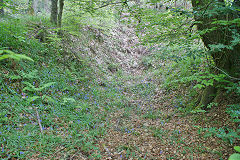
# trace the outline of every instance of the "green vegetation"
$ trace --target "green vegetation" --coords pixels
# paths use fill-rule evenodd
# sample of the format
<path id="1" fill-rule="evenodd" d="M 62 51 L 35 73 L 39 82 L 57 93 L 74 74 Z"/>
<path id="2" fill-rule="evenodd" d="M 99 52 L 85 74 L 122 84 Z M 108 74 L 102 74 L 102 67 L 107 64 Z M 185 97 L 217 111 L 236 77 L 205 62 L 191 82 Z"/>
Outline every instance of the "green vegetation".
<path id="1" fill-rule="evenodd" d="M 218 1 L 211 2 L 207 0 L 199 1 L 193 0 L 165 1 L 151 0 L 129 1 L 121 0 L 117 1 L 73 0 L 69 1 L 59 0 L 42 0 L 0 1 L 0 133 L 0 159 L 7 159 L 184 159 L 227 159 L 232 160 L 239 159 L 239 153 L 240 129 L 240 95 L 239 14 L 239 1 Z"/>

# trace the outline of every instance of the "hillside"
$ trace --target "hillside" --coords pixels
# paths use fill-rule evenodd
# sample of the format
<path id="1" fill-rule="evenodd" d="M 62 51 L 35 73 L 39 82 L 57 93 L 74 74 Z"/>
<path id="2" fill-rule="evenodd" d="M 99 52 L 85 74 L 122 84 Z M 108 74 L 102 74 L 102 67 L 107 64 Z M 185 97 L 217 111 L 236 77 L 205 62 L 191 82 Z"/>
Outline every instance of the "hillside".
<path id="1" fill-rule="evenodd" d="M 70 18 L 74 12 L 66 10 L 61 27 L 57 27 L 49 21 L 47 14 L 29 15 L 9 13 L 0 19 L 0 137 L 1 159 L 135 159 L 183 159 L 228 159 L 231 154 L 235 153 L 236 148 L 239 144 L 239 80 L 229 81 L 230 74 L 222 73 L 213 74 L 211 70 L 212 60 L 209 56 L 205 56 L 206 48 L 198 33 L 194 27 L 191 36 L 185 34 L 188 29 L 188 23 L 180 30 L 176 30 L 172 37 L 172 31 L 181 20 L 188 22 L 188 18 L 179 15 L 174 18 L 175 10 L 161 13 L 153 11 L 148 18 L 149 9 L 143 10 L 142 21 L 132 15 L 130 15 L 139 11 L 135 8 L 131 10 L 123 9 L 119 18 L 114 10 L 101 10 L 97 13 L 85 12 L 79 17 Z M 206 106 L 200 105 L 206 88 L 215 84 L 216 82 L 219 89 L 213 101 Z M 151 24 L 154 16 L 162 16 L 163 33 L 158 27 L 153 32 Z M 153 36 L 158 36 L 156 31 L 159 31 L 160 37 L 156 38 Z"/>

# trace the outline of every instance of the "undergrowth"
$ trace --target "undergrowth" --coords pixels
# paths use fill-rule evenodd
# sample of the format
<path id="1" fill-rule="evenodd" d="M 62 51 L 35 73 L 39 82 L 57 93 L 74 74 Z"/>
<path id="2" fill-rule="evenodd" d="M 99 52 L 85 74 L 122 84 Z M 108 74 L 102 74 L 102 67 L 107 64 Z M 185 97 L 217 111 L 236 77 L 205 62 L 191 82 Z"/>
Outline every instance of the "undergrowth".
<path id="1" fill-rule="evenodd" d="M 84 16 L 78 18 L 82 20 L 80 24 L 77 19 L 65 22 L 66 28 L 57 29 L 52 26 L 47 19 L 41 17 L 16 17 L 1 19 L 0 26 L 0 51 L 8 51 L 29 57 L 34 61 L 27 61 L 23 58 L 20 62 L 10 56 L 0 61 L 0 138 L 1 148 L 0 157 L 4 159 L 23 159 L 56 157 L 56 159 L 67 159 L 74 155 L 79 154 L 91 159 L 102 159 L 98 143 L 99 138 L 104 136 L 110 126 L 108 119 L 109 114 L 121 108 L 126 109 L 122 117 L 130 117 L 130 110 L 137 106 L 151 104 L 144 111 L 140 109 L 136 112 L 145 119 L 159 120 L 165 115 L 160 111 L 152 109 L 151 102 L 156 93 L 157 87 L 174 97 L 168 105 L 185 114 L 196 114 L 209 112 L 197 106 L 197 97 L 205 87 L 210 86 L 217 82 L 220 87 L 226 86 L 226 94 L 238 97 L 240 93 L 239 82 L 232 82 L 224 72 L 217 75 L 210 73 L 212 61 L 207 55 L 201 43 L 197 44 L 191 40 L 182 38 L 180 43 L 166 44 L 151 49 L 153 54 L 145 56 L 142 61 L 145 71 L 152 73 L 152 77 L 148 77 L 146 81 L 135 82 L 129 86 L 125 86 L 123 80 L 130 81 L 132 77 L 125 77 L 118 65 L 113 62 L 109 63 L 107 68 L 113 73 L 111 78 L 104 77 L 106 71 L 100 67 L 96 70 L 93 66 L 94 61 L 87 56 L 87 48 L 91 48 L 91 40 L 102 43 L 103 34 L 108 35 L 108 31 L 113 27 L 112 20 L 107 28 L 101 25 L 103 20 L 113 19 L 112 15 L 106 12 L 103 19 L 94 18 L 89 20 Z M 232 145 L 239 143 L 239 123 L 240 113 L 238 104 L 233 103 L 227 107 L 226 112 L 230 115 L 232 122 L 236 124 L 235 129 L 227 126 L 206 128 L 197 126 L 200 135 L 203 131 L 206 137 L 215 136 Z M 165 143 L 163 136 L 167 137 L 170 143 L 178 143 L 180 147 L 184 142 L 180 130 L 165 130 L 158 128 L 153 130 L 153 135 Z M 127 158 L 132 157 L 136 158 L 133 147 L 123 146 L 117 150 L 125 150 Z M 130 104 L 127 97 L 129 93 L 135 96 L 130 98 L 137 100 L 143 100 L 138 104 Z M 194 152 L 194 148 L 186 147 L 183 154 Z M 208 105 L 207 109 L 215 108 L 218 104 Z M 130 128 L 123 127 L 121 131 L 130 132 Z M 174 155 L 169 155 L 169 159 L 178 158 Z M 200 147 L 195 149 L 200 151 Z"/>
<path id="2" fill-rule="evenodd" d="M 235 124 L 232 126 L 212 127 L 206 128 L 198 126 L 199 130 L 199 134 L 204 133 L 205 137 L 210 137 L 212 136 L 217 137 L 222 140 L 222 143 L 233 146 L 239 143 L 240 138 L 239 135 L 239 122 L 240 114 L 239 109 L 240 109 L 238 97 L 240 96 L 239 87 L 239 82 L 233 80 L 226 74 L 222 72 L 213 75 L 211 65 L 213 63 L 211 59 L 207 56 L 202 56 L 207 54 L 201 45 L 196 44 L 188 45 L 192 43 L 188 41 L 183 44 L 175 44 L 169 45 L 162 47 L 157 47 L 152 49 L 155 50 L 155 54 L 147 55 L 144 60 L 148 62 L 152 67 L 146 71 L 152 71 L 154 76 L 158 80 L 158 84 L 168 93 L 173 95 L 175 99 L 172 101 L 172 105 L 179 111 L 184 114 L 187 115 L 195 114 L 196 117 L 202 118 L 200 113 L 206 114 L 212 110 L 210 109 L 215 109 L 219 107 L 223 107 L 220 110 L 229 114 L 230 120 Z M 225 88 L 222 91 L 224 95 L 232 97 L 232 101 L 230 104 L 222 103 L 221 102 L 222 97 L 217 97 L 216 101 L 208 105 L 206 109 L 197 106 L 198 101 L 198 97 L 201 93 L 204 88 L 208 86 L 213 86 L 214 84 L 218 84 L 216 86 L 220 88 Z M 224 122 L 227 124 L 228 122 Z M 161 131 L 157 131 L 157 133 Z"/>
<path id="3" fill-rule="evenodd" d="M 0 157 L 4 159 L 10 159 L 15 158 L 26 159 L 34 157 L 42 158 L 53 157 L 65 158 L 80 151 L 84 156 L 95 159 L 102 159 L 96 144 L 96 138 L 104 135 L 106 131 L 108 123 L 106 116 L 110 111 L 120 107 L 124 107 L 127 101 L 116 81 L 112 82 L 104 80 L 105 86 L 101 86 L 93 73 L 92 69 L 87 58 L 77 59 L 66 59 L 68 53 L 53 47 L 54 40 L 50 39 L 51 43 L 42 43 L 37 39 L 30 35 L 26 21 L 32 24 L 38 23 L 41 19 L 29 17 L 25 19 L 5 19 L 0 24 L 1 33 L 0 38 L 1 43 L 0 47 L 8 48 L 16 53 L 27 55 L 32 58 L 35 62 L 25 61 L 16 61 L 12 59 L 7 59 L 0 61 L 0 65 L 1 69 L 0 74 L 0 120 L 1 124 L 0 131 L 0 136 L 1 148 Z M 49 24 L 41 20 L 42 24 L 50 28 Z"/>

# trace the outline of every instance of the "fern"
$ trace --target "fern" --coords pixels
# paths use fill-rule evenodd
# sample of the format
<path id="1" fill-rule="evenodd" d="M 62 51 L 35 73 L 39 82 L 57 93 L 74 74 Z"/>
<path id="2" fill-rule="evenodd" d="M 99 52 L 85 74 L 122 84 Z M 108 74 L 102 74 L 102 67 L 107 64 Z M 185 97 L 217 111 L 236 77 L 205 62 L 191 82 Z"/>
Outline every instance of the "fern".
<path id="1" fill-rule="evenodd" d="M 32 96 L 34 97 L 29 97 L 27 100 L 27 101 L 29 104 L 33 102 L 34 101 L 39 100 L 37 99 L 41 99 L 41 97 L 39 96 Z"/>
<path id="2" fill-rule="evenodd" d="M 7 78 L 10 78 L 12 80 L 17 80 L 21 79 L 21 76 L 15 75 L 4 75 L 6 74 L 2 75 Z"/>
<path id="3" fill-rule="evenodd" d="M 56 83 L 54 82 L 52 82 L 45 84 L 42 86 L 38 88 L 37 88 L 30 83 L 28 82 L 22 82 L 26 85 L 28 86 L 24 88 L 23 91 L 28 91 L 32 92 L 37 91 L 43 91 L 44 89 L 49 87 L 53 85 L 54 84 Z"/>
<path id="4" fill-rule="evenodd" d="M 54 103 L 55 101 L 52 97 L 45 95 L 43 95 L 42 98 L 44 100 L 47 102 L 49 102 Z"/>
<path id="5" fill-rule="evenodd" d="M 13 53 L 15 52 L 8 50 L 0 50 L 0 55 L 1 55 L 3 56 L 0 56 L 0 61 L 6 59 L 11 58 L 9 59 L 13 59 L 19 61 L 23 59 L 31 61 L 35 61 L 29 57 L 25 55 Z M 1 54 L 5 54 L 3 55 Z"/>
<path id="6" fill-rule="evenodd" d="M 38 77 L 38 70 L 34 70 L 28 73 L 24 73 L 26 72 L 20 71 L 19 75 L 20 74 L 22 78 L 27 79 L 34 79 Z"/>

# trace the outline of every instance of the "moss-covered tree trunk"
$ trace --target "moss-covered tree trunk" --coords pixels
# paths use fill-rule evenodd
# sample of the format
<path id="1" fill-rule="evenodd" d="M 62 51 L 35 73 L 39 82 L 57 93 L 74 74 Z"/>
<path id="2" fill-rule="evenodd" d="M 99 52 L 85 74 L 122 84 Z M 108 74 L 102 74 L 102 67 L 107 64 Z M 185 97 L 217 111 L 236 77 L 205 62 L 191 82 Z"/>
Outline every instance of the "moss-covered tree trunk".
<path id="1" fill-rule="evenodd" d="M 51 21 L 53 24 L 57 26 L 58 18 L 58 0 L 51 0 Z"/>
<path id="2" fill-rule="evenodd" d="M 4 16 L 4 8 L 3 5 L 4 7 L 3 3 L 4 4 L 3 0 L 0 0 L 0 16 Z"/>
<path id="3" fill-rule="evenodd" d="M 33 0 L 29 0 L 28 3 L 28 14 L 33 15 L 34 15 L 34 9 L 33 4 Z"/>
<path id="4" fill-rule="evenodd" d="M 52 1 L 51 8 L 51 22 L 55 25 L 59 27 L 61 27 L 62 23 L 63 8 L 64 6 L 64 0 L 50 0 Z M 59 6 L 58 4 L 59 1 Z"/>
<path id="5" fill-rule="evenodd" d="M 45 13 L 49 13 L 50 9 L 49 1 L 50 2 L 49 0 L 42 0 L 43 5 L 43 9 Z"/>
<path id="6" fill-rule="evenodd" d="M 63 7 L 64 7 L 64 0 L 59 0 L 59 7 L 58 20 L 58 27 L 61 27 L 62 23 Z"/>
<path id="7" fill-rule="evenodd" d="M 219 20 L 230 21 L 234 19 L 234 18 L 238 18 L 237 12 L 226 8 L 224 0 L 212 1 L 214 0 L 192 0 L 192 5 L 196 14 L 195 15 L 195 20 L 198 22 L 197 25 L 199 31 L 204 31 L 201 36 L 205 46 L 208 48 L 211 55 L 214 61 L 215 69 L 217 69 L 213 71 L 220 73 L 219 72 L 223 71 L 232 77 L 240 78 L 240 46 L 239 42 L 235 44 L 233 42 L 234 36 L 238 36 L 239 30 L 236 24 L 226 25 L 213 24 L 214 21 Z M 206 106 L 213 101 L 214 98 L 220 93 L 218 89 L 214 86 L 210 86 L 205 89 L 206 90 L 202 93 L 199 106 Z M 233 48 L 227 48 L 231 46 Z"/>

